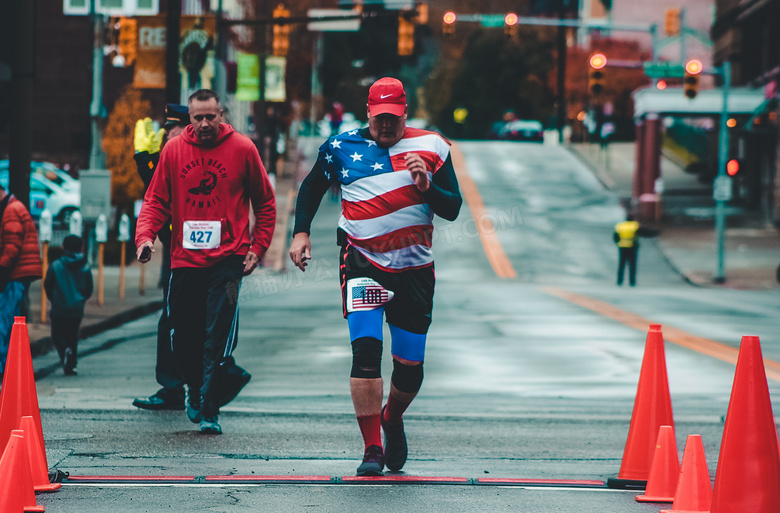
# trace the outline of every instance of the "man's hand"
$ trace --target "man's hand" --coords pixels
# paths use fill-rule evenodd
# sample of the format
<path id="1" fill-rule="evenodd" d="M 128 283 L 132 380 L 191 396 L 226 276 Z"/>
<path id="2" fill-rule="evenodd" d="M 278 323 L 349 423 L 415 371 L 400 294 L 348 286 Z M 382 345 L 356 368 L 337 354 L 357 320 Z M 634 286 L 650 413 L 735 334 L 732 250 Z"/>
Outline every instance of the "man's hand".
<path id="1" fill-rule="evenodd" d="M 250 250 L 243 261 L 244 267 L 243 275 L 246 276 L 250 274 L 258 267 L 260 260 L 260 256 Z"/>
<path id="2" fill-rule="evenodd" d="M 423 159 L 417 153 L 409 153 L 405 155 L 405 162 L 417 187 L 420 192 L 426 192 L 430 187 L 430 181 L 427 172 L 427 168 Z"/>
<path id="3" fill-rule="evenodd" d="M 300 269 L 305 272 L 305 269 L 308 264 L 307 261 L 311 259 L 311 244 L 309 235 L 305 233 L 302 232 L 295 234 L 289 251 L 290 257 L 294 264 Z"/>
<path id="4" fill-rule="evenodd" d="M 146 263 L 150 261 L 152 255 L 155 251 L 154 247 L 152 242 L 147 241 L 138 247 L 136 252 L 137 260 L 142 263 Z"/>
<path id="5" fill-rule="evenodd" d="M 154 131 L 152 119 L 148 117 L 137 121 L 134 134 L 134 146 L 137 153 L 146 151 L 151 154 L 160 152 L 165 130 L 161 128 L 156 132 Z"/>

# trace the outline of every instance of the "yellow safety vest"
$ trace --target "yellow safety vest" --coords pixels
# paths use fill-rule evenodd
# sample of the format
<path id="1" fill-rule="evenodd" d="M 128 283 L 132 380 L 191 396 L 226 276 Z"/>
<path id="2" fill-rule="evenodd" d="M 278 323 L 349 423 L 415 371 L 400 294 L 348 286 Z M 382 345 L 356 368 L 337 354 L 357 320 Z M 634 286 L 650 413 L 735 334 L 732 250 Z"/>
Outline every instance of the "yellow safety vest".
<path id="1" fill-rule="evenodd" d="M 625 248 L 630 248 L 636 246 L 636 233 L 639 228 L 639 223 L 636 221 L 626 221 L 618 223 L 615 227 L 615 232 L 619 235 L 619 240 L 617 243 L 618 247 Z"/>

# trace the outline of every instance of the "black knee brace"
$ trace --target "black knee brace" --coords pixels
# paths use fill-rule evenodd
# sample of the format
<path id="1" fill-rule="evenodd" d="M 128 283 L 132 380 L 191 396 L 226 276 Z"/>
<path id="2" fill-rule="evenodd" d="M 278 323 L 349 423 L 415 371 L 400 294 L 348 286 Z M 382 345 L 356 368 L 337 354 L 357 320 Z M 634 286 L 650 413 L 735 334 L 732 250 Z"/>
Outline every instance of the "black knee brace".
<path id="1" fill-rule="evenodd" d="M 364 378 L 369 379 L 382 377 L 381 376 L 382 341 L 372 337 L 362 337 L 352 341 L 353 360 L 351 373 L 350 376 L 356 378 Z"/>
<path id="2" fill-rule="evenodd" d="M 423 379 L 423 364 L 415 365 L 405 365 L 394 359 L 393 362 L 394 368 L 391 379 L 392 385 L 399 391 L 407 393 L 417 393 L 421 386 Z"/>

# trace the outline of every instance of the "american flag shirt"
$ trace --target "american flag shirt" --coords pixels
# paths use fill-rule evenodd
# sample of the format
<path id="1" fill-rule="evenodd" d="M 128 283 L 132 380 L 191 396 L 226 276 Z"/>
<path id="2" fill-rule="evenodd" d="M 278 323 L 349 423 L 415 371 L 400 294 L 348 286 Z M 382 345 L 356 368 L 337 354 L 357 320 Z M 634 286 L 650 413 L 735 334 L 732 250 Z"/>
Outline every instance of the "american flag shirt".
<path id="1" fill-rule="evenodd" d="M 449 156 L 449 143 L 438 133 L 407 127 L 402 139 L 390 148 L 380 148 L 375 141 L 362 137 L 356 129 L 330 138 L 319 148 L 318 165 L 330 183 L 340 183 L 342 193 L 342 213 L 338 226 L 345 231 L 351 244 L 379 268 L 393 272 L 425 267 L 434 263 L 431 246 L 433 231 L 433 211 L 417 188 L 405 163 L 405 154 L 413 153 L 419 154 L 426 163 L 430 181 Z"/>

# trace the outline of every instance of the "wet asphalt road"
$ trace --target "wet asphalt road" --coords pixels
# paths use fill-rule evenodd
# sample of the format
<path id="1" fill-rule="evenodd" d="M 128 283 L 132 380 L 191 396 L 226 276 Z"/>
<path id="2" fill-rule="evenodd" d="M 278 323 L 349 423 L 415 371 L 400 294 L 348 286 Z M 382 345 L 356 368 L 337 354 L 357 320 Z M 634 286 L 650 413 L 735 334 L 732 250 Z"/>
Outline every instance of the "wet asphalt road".
<path id="1" fill-rule="evenodd" d="M 235 357 L 254 379 L 222 413 L 223 436 L 201 436 L 181 412 L 145 412 L 131 406 L 132 399 L 156 391 L 153 375 L 156 316 L 149 316 L 83 342 L 82 348 L 105 348 L 81 359 L 78 378 L 66 378 L 58 371 L 37 382 L 49 465 L 78 476 L 193 476 L 181 484 L 91 484 L 69 481 L 57 493 L 37 496 L 48 512 L 120 511 L 398 511 L 657 512 L 671 504 L 637 504 L 634 492 L 609 490 L 599 485 L 551 487 L 489 485 L 484 478 L 603 481 L 619 472 L 647 333 L 551 294 L 549 286 L 589 297 L 659 323 L 738 348 L 742 334 L 760 335 L 765 357 L 780 361 L 779 320 L 780 294 L 691 287 L 674 271 L 651 240 L 641 248 L 638 287 L 615 287 L 616 251 L 611 240 L 612 226 L 624 216 L 616 200 L 563 148 L 529 144 L 461 143 L 466 165 L 481 194 L 485 211 L 518 278 L 499 279 L 486 259 L 475 221 L 466 205 L 455 223 L 438 223 L 435 240 L 437 288 L 422 391 L 405 417 L 411 453 L 402 476 L 464 478 L 462 484 L 349 484 L 342 478 L 353 475 L 363 451 L 346 384 L 351 361 L 346 324 L 340 316 L 335 225 L 340 207 L 325 197 L 313 227 L 313 262 L 305 274 L 291 268 L 285 273 L 257 272 L 242 285 L 240 343 Z M 680 456 L 688 433 L 702 434 L 710 473 L 713 478 L 735 366 L 667 342 L 666 355 Z M 325 476 L 328 484 L 209 484 L 206 476 Z M 770 391 L 777 411 L 780 384 L 770 380 Z M 52 354 L 35 360 L 36 367 L 52 365 Z M 391 375 L 388 346 L 382 375 Z"/>

